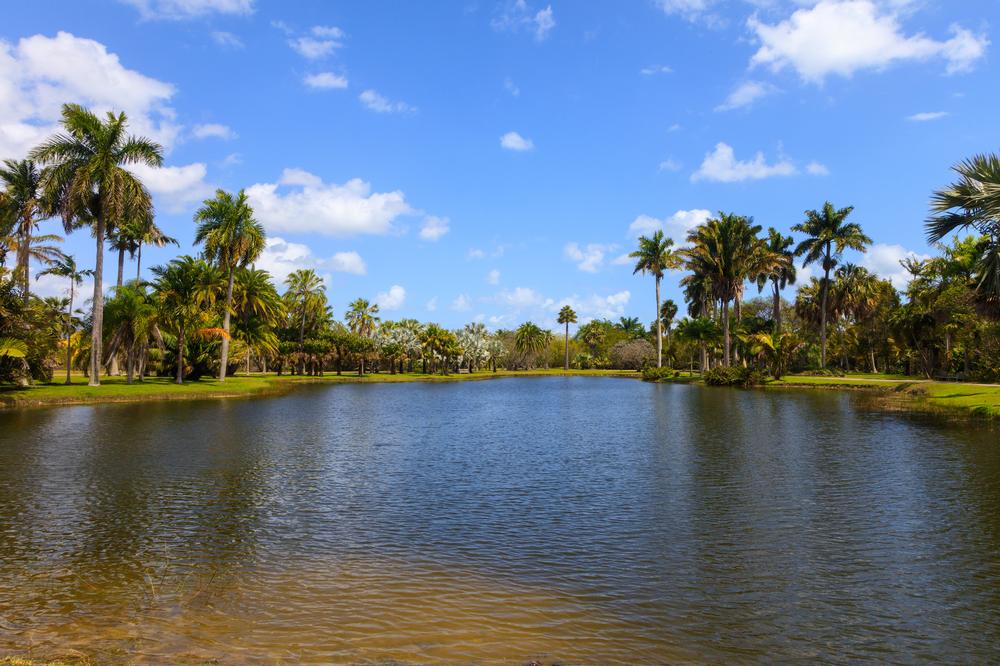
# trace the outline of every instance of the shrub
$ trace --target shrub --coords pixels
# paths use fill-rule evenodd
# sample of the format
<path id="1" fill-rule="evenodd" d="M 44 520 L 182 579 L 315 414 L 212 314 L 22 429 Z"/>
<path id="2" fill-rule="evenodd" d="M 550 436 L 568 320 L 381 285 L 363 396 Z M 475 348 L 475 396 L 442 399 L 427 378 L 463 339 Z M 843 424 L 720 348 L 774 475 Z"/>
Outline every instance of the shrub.
<path id="1" fill-rule="evenodd" d="M 648 365 L 655 363 L 656 357 L 656 351 L 652 344 L 645 340 L 638 339 L 618 342 L 609 350 L 609 359 L 613 368 L 639 370 Z"/>
<path id="2" fill-rule="evenodd" d="M 662 367 L 658 368 L 654 366 L 647 366 L 642 371 L 642 379 L 645 381 L 649 381 L 653 382 L 662 381 L 666 379 L 678 377 L 679 373 L 671 368 L 667 367 Z"/>
<path id="3" fill-rule="evenodd" d="M 741 386 L 745 387 L 764 384 L 767 379 L 765 373 L 755 368 L 731 367 L 724 367 L 720 366 L 707 371 L 704 375 L 704 380 L 706 384 L 714 386 Z"/>

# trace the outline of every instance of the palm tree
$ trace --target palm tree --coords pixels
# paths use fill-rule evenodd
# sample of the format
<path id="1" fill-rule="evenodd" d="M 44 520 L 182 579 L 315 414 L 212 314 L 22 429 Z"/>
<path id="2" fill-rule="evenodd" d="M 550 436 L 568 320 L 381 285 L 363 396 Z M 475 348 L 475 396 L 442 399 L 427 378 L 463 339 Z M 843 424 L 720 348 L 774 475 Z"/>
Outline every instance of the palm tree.
<path id="1" fill-rule="evenodd" d="M 982 238 L 976 246 L 976 296 L 981 303 L 990 306 L 991 314 L 995 315 L 1000 309 L 1000 154 L 976 155 L 952 168 L 959 176 L 959 180 L 932 195 L 931 208 L 934 214 L 926 223 L 927 238 L 930 243 L 938 242 L 954 231 L 972 227 Z"/>
<path id="2" fill-rule="evenodd" d="M 136 260 L 136 280 L 141 279 L 142 245 L 150 245 L 161 248 L 169 244 L 180 246 L 178 240 L 163 233 L 152 218 L 145 218 L 141 234 L 138 238 L 134 256 Z"/>
<path id="3" fill-rule="evenodd" d="M 75 287 L 82 284 L 83 278 L 93 275 L 93 270 L 83 270 L 79 269 L 73 257 L 69 255 L 64 255 L 40 273 L 36 278 L 46 275 L 52 275 L 67 278 L 69 282 L 69 298 L 66 316 L 66 379 L 65 384 L 71 384 L 71 367 L 72 363 L 71 340 L 73 329 L 72 318 L 75 293 Z"/>
<path id="4" fill-rule="evenodd" d="M 226 335 L 222 338 L 219 381 L 224 383 L 228 364 L 230 322 L 235 274 L 236 270 L 256 261 L 265 248 L 265 233 L 262 225 L 253 218 L 253 212 L 243 189 L 235 196 L 219 188 L 214 198 L 205 200 L 202 207 L 195 213 L 195 219 L 198 223 L 194 244 L 204 244 L 203 257 L 217 266 L 227 275 L 227 284 L 223 315 L 223 329 Z"/>
<path id="5" fill-rule="evenodd" d="M 633 274 L 641 272 L 653 275 L 655 281 L 657 336 L 657 367 L 662 367 L 662 323 L 659 316 L 661 306 L 660 299 L 660 285 L 665 271 L 677 268 L 680 264 L 680 258 L 672 248 L 673 240 L 669 238 L 665 238 L 662 230 L 656 230 L 651 238 L 640 236 L 638 240 L 639 246 L 637 250 L 630 253 L 629 257 L 636 259 L 636 263 Z"/>
<path id="6" fill-rule="evenodd" d="M 221 329 L 206 328 L 208 314 L 206 308 L 214 305 L 221 277 L 216 269 L 205 262 L 189 256 L 183 256 L 173 260 L 166 265 L 153 267 L 151 271 L 156 279 L 154 284 L 155 294 L 161 311 L 163 324 L 175 333 L 177 340 L 177 350 L 175 384 L 183 383 L 186 346 L 189 337 L 197 333 L 221 333 Z"/>
<path id="7" fill-rule="evenodd" d="M 682 340 L 698 344 L 700 353 L 699 367 L 703 374 L 708 368 L 708 346 L 716 344 L 721 339 L 721 332 L 713 319 L 707 317 L 685 318 L 678 324 L 677 335 Z"/>
<path id="8" fill-rule="evenodd" d="M 577 316 L 574 310 L 568 305 L 564 305 L 561 309 L 558 315 L 558 323 L 564 324 L 565 328 L 564 345 L 564 370 L 569 370 L 569 334 L 568 330 L 570 323 L 577 323 Z"/>
<path id="9" fill-rule="evenodd" d="M 771 270 L 775 260 L 757 235 L 761 230 L 761 226 L 752 224 L 752 218 L 733 214 L 720 212 L 717 218 L 710 219 L 690 232 L 688 238 L 690 246 L 685 252 L 689 269 L 696 275 L 702 276 L 710 286 L 713 297 L 722 302 L 723 356 L 725 366 L 731 366 L 731 338 L 729 308 L 730 302 L 735 300 L 738 306 L 744 291 L 744 284 L 750 277 Z"/>
<path id="10" fill-rule="evenodd" d="M 114 114 L 108 111 L 105 121 L 80 105 L 66 103 L 62 110 L 62 123 L 65 133 L 57 134 L 32 151 L 28 157 L 48 166 L 43 174 L 45 196 L 51 203 L 53 212 L 60 214 L 68 232 L 82 222 L 91 226 L 96 240 L 96 249 L 92 306 L 92 334 L 89 385 L 99 385 L 102 356 L 103 324 L 103 264 L 105 237 L 108 227 L 124 217 L 127 211 L 152 213 L 151 196 L 139 179 L 124 167 L 128 165 L 143 165 L 158 167 L 162 165 L 162 148 L 156 142 L 126 134 L 127 120 L 125 113 Z"/>
<path id="11" fill-rule="evenodd" d="M 637 338 L 645 335 L 645 330 L 639 318 L 637 317 L 625 317 L 623 316 L 619 318 L 619 322 L 615 326 L 628 336 L 630 338 Z"/>
<path id="12" fill-rule="evenodd" d="M 244 268 L 236 271 L 233 300 L 233 311 L 240 325 L 235 336 L 247 345 L 247 373 L 250 371 L 251 356 L 256 352 L 266 362 L 267 356 L 272 355 L 278 351 L 278 339 L 273 329 L 285 316 L 285 306 L 274 285 L 268 272 L 260 269 Z"/>
<path id="13" fill-rule="evenodd" d="M 349 309 L 345 315 L 349 330 L 358 337 L 364 339 L 371 339 L 376 329 L 379 319 L 377 315 L 379 311 L 379 306 L 359 297 L 349 305 Z M 364 375 L 364 367 L 365 353 L 360 353 L 360 374 Z"/>
<path id="14" fill-rule="evenodd" d="M 515 333 L 514 337 L 516 350 L 520 353 L 525 355 L 534 357 L 542 351 L 548 343 L 550 335 L 548 331 L 545 331 L 532 322 L 528 321 L 519 326 Z"/>
<path id="15" fill-rule="evenodd" d="M 793 231 L 806 234 L 807 238 L 800 242 L 795 251 L 796 256 L 805 255 L 804 265 L 821 261 L 824 275 L 821 285 L 820 322 L 821 350 L 821 367 L 826 368 L 827 326 L 827 313 L 830 285 L 830 273 L 836 266 L 844 250 L 849 249 L 863 251 L 873 241 L 864 234 L 859 224 L 845 221 L 855 208 L 849 206 L 838 210 L 829 202 L 825 202 L 822 211 L 810 210 L 805 212 L 806 220 L 792 227 Z"/>
<path id="16" fill-rule="evenodd" d="M 771 282 L 772 288 L 774 327 L 775 335 L 780 336 L 782 328 L 781 292 L 786 286 L 795 284 L 797 274 L 794 262 L 794 253 L 791 249 L 795 241 L 791 236 L 785 236 L 772 227 L 768 229 L 767 249 L 777 261 L 771 270 L 764 272 L 757 276 L 757 282 L 759 290 L 763 290 L 765 284 Z"/>
<path id="17" fill-rule="evenodd" d="M 145 284 L 135 281 L 115 289 L 114 296 L 106 302 L 106 320 L 109 331 L 109 353 L 114 353 L 120 347 L 124 352 L 127 384 L 132 384 L 137 370 L 142 381 L 144 362 L 151 337 L 159 338 L 159 332 L 157 328 L 157 306 L 147 293 Z"/>
<path id="18" fill-rule="evenodd" d="M 26 304 L 29 299 L 30 278 L 30 251 L 32 236 L 42 217 L 42 176 L 32 160 L 9 160 L 4 161 L 0 171 L 0 181 L 3 185 L 3 189 L 0 193 L 0 218 L 8 218 L 12 223 L 13 236 L 16 240 L 16 250 L 15 279 L 20 280 L 23 300 Z"/>
<path id="19" fill-rule="evenodd" d="M 307 319 L 317 319 L 320 310 L 325 310 L 326 306 L 325 284 L 313 269 L 299 269 L 288 275 L 284 281 L 288 288 L 284 296 L 289 313 L 297 320 L 299 327 L 298 351 L 300 358 L 300 373 L 304 373 L 303 346 Z"/>
<path id="20" fill-rule="evenodd" d="M 662 304 L 660 308 L 660 320 L 666 333 L 668 347 L 670 344 L 671 328 L 678 311 L 678 305 L 671 299 L 667 299 Z"/>

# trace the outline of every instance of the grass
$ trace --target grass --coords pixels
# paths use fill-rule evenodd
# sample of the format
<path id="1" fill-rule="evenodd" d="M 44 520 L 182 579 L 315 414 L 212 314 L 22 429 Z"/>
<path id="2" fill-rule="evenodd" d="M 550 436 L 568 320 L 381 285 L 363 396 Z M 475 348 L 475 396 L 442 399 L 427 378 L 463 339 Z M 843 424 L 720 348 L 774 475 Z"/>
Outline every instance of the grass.
<path id="1" fill-rule="evenodd" d="M 341 375 L 333 373 L 313 377 L 289 375 L 278 376 L 274 373 L 230 376 L 223 382 L 208 378 L 177 385 L 169 378 L 154 377 L 128 386 L 123 377 L 102 377 L 100 387 L 89 387 L 83 375 L 74 375 L 72 385 L 65 385 L 61 380 L 24 387 L 0 386 L 0 408 L 11 408 L 56 405 L 245 397 L 281 394 L 293 389 L 296 384 L 309 383 L 367 383 L 475 381 L 506 377 L 585 376 L 639 378 L 638 372 L 607 370 L 581 370 L 543 369 L 545 370 L 482 372 L 444 375 L 415 373 L 390 374 L 386 373 L 370 374 L 360 377 L 354 372 Z"/>

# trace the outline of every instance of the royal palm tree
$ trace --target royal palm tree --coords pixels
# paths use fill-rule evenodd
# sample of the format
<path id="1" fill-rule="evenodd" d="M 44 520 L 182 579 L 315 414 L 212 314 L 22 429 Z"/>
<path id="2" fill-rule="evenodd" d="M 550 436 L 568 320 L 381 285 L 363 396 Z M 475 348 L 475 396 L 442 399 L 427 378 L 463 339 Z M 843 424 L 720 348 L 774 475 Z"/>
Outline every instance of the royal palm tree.
<path id="1" fill-rule="evenodd" d="M 221 269 L 227 277 L 227 283 L 223 314 L 223 329 L 226 335 L 222 337 L 219 379 L 220 383 L 225 381 L 228 363 L 230 323 L 235 275 L 236 270 L 256 261 L 265 248 L 265 233 L 262 225 L 253 218 L 253 211 L 243 189 L 235 196 L 219 188 L 213 199 L 206 199 L 201 208 L 194 214 L 197 225 L 194 244 L 204 244 L 203 257 Z"/>
<path id="2" fill-rule="evenodd" d="M 768 229 L 767 249 L 776 261 L 772 269 L 764 272 L 757 276 L 758 289 L 762 291 L 765 285 L 770 281 L 772 288 L 774 331 L 776 336 L 780 336 L 782 329 L 781 292 L 786 286 L 795 284 L 797 274 L 794 261 L 795 254 L 791 249 L 795 242 L 791 236 L 785 236 L 772 227 Z"/>
<path id="3" fill-rule="evenodd" d="M 154 291 L 160 309 L 163 326 L 170 329 L 177 337 L 177 350 L 175 384 L 183 383 L 186 348 L 189 337 L 199 333 L 216 334 L 225 337 L 221 330 L 207 327 L 209 314 L 208 309 L 214 306 L 223 279 L 218 270 L 201 260 L 188 256 L 182 256 L 163 266 L 155 266 L 151 270 L 155 278 Z"/>
<path id="4" fill-rule="evenodd" d="M 577 316 L 574 310 L 568 305 L 564 305 L 559 312 L 557 321 L 565 326 L 564 341 L 564 370 L 569 370 L 569 324 L 577 322 Z"/>
<path id="5" fill-rule="evenodd" d="M 36 278 L 46 275 L 52 275 L 69 279 L 69 296 L 66 314 L 66 377 L 65 384 L 71 384 L 71 361 L 72 357 L 71 342 L 73 331 L 73 306 L 76 287 L 82 284 L 84 277 L 93 276 L 93 270 L 83 270 L 79 269 L 73 257 L 69 255 L 64 255 L 40 273 Z"/>
<path id="6" fill-rule="evenodd" d="M 57 134 L 32 151 L 28 157 L 48 167 L 43 174 L 45 197 L 51 204 L 51 212 L 61 215 L 68 232 L 81 224 L 91 225 L 96 242 L 92 320 L 91 357 L 89 379 L 90 385 L 99 385 L 102 356 L 103 326 L 103 263 L 105 238 L 108 228 L 128 212 L 153 214 L 151 196 L 139 179 L 124 167 L 131 165 L 143 165 L 157 167 L 162 166 L 162 147 L 149 139 L 127 135 L 127 115 L 108 112 L 104 120 L 83 107 L 75 104 L 65 104 L 62 110 L 63 133 Z"/>
<path id="7" fill-rule="evenodd" d="M 307 320 L 317 320 L 326 308 L 325 284 L 313 269 L 299 269 L 286 276 L 285 283 L 288 288 L 284 296 L 288 311 L 293 317 L 299 328 L 298 351 L 300 358 L 300 373 L 304 373 L 303 347 Z"/>
<path id="8" fill-rule="evenodd" d="M 829 302 L 830 274 L 838 263 L 844 250 L 849 249 L 863 252 L 872 241 L 864 234 L 859 224 L 845 221 L 855 208 L 849 207 L 837 209 L 829 202 L 825 202 L 821 211 L 809 210 L 805 212 L 806 220 L 792 227 L 793 231 L 806 234 L 806 238 L 799 243 L 795 251 L 796 256 L 804 256 L 804 266 L 820 261 L 825 275 L 821 283 L 820 314 L 821 367 L 826 368 L 827 326 L 827 315 Z"/>
<path id="9" fill-rule="evenodd" d="M 26 304 L 29 300 L 30 278 L 29 280 L 32 239 L 33 234 L 43 216 L 41 203 L 42 195 L 42 181 L 41 174 L 32 160 L 5 160 L 0 168 L 0 184 L 4 185 L 0 193 L 0 217 L 9 220 L 16 246 L 15 279 L 20 281 L 23 300 Z"/>
<path id="10" fill-rule="evenodd" d="M 660 293 L 660 287 L 664 272 L 680 266 L 680 257 L 673 249 L 673 239 L 665 238 L 662 230 L 656 230 L 652 237 L 640 236 L 638 240 L 639 246 L 637 250 L 628 255 L 636 261 L 633 274 L 638 273 L 651 274 L 655 281 L 656 311 L 657 332 L 656 336 L 657 360 L 657 367 L 662 367 L 662 323 L 659 315 L 661 306 Z"/>
<path id="11" fill-rule="evenodd" d="M 178 240 L 165 234 L 156 224 L 153 218 L 145 218 L 141 235 L 139 235 L 134 256 L 136 260 L 136 279 L 141 279 L 142 249 L 144 245 L 151 245 L 158 248 L 171 244 L 179 247 L 180 244 Z"/>

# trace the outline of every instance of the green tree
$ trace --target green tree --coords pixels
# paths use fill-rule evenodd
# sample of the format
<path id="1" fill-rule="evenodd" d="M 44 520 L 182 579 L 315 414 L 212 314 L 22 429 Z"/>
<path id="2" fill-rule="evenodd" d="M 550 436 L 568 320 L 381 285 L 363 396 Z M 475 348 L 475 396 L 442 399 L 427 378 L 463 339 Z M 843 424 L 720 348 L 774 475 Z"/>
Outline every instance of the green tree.
<path id="1" fill-rule="evenodd" d="M 172 331 L 176 337 L 176 366 L 175 383 L 183 384 L 185 355 L 189 338 L 196 334 L 222 334 L 221 329 L 208 328 L 209 318 L 208 309 L 214 306 L 223 279 L 220 273 L 204 261 L 188 256 L 182 256 L 163 266 L 152 267 L 151 271 L 155 277 L 154 289 L 164 327 Z"/>
<path id="2" fill-rule="evenodd" d="M 672 325 L 678 311 L 678 306 L 672 299 L 668 299 L 662 302 L 660 309 L 660 321 L 666 334 L 669 347 L 670 344 Z"/>
<path id="3" fill-rule="evenodd" d="M 288 288 L 284 296 L 288 312 L 294 319 L 299 329 L 298 340 L 298 353 L 302 357 L 307 322 L 316 322 L 325 314 L 327 301 L 324 282 L 313 269 L 298 269 L 286 277 L 285 283 Z M 300 373 L 304 373 L 304 362 L 300 361 Z"/>
<path id="4" fill-rule="evenodd" d="M 80 270 L 73 257 L 65 254 L 37 276 L 50 275 L 66 278 L 69 282 L 69 295 L 67 308 L 65 333 L 66 339 L 66 377 L 65 384 L 71 384 L 72 348 L 71 341 L 74 330 L 73 321 L 73 306 L 76 287 L 82 284 L 84 277 L 93 276 L 93 270 Z"/>
<path id="5" fill-rule="evenodd" d="M 204 244 L 203 257 L 217 266 L 226 276 L 227 284 L 223 310 L 223 330 L 225 334 L 222 338 L 219 375 L 219 382 L 225 382 L 229 352 L 230 320 L 232 312 L 233 290 L 236 271 L 255 261 L 265 248 L 265 233 L 262 225 L 254 219 L 253 212 L 244 190 L 240 190 L 235 196 L 219 188 L 214 198 L 206 199 L 195 214 L 196 225 L 195 244 Z"/>
<path id="6" fill-rule="evenodd" d="M 106 302 L 106 325 L 109 335 L 108 351 L 113 354 L 120 348 L 124 354 L 127 384 L 132 384 L 137 370 L 141 381 L 144 374 L 145 360 L 150 341 L 154 336 L 159 337 L 157 326 L 158 309 L 142 283 L 136 281 L 116 288 L 113 297 Z"/>
<path id="7" fill-rule="evenodd" d="M 825 202 L 821 211 L 809 210 L 805 212 L 806 220 L 792 227 L 793 231 L 806 234 L 806 238 L 799 243 L 795 251 L 795 256 L 805 256 L 804 265 L 821 262 L 824 274 L 821 284 L 820 309 L 821 368 L 826 368 L 827 332 L 827 325 L 830 285 L 830 273 L 838 264 L 843 252 L 847 249 L 862 251 L 873 241 L 864 234 L 859 224 L 847 221 L 847 217 L 854 211 L 853 206 L 837 209 L 829 202 Z"/>
<path id="8" fill-rule="evenodd" d="M 127 120 L 125 113 L 114 114 L 109 112 L 103 122 L 98 116 L 78 104 L 65 104 L 62 111 L 63 132 L 49 139 L 30 153 L 29 158 L 47 166 L 43 176 L 45 195 L 52 207 L 51 212 L 61 215 L 68 231 L 83 223 L 91 226 L 96 243 L 92 313 L 92 333 L 89 384 L 99 385 L 102 360 L 103 322 L 103 265 L 105 238 L 109 226 L 124 218 L 127 211 L 143 211 L 151 215 L 152 205 L 150 194 L 138 178 L 124 167 L 131 165 L 162 166 L 162 148 L 151 140 L 126 134 Z"/>
<path id="9" fill-rule="evenodd" d="M 13 232 L 16 249 L 15 279 L 19 280 L 23 299 L 26 304 L 29 300 L 30 280 L 31 239 L 43 216 L 41 203 L 42 195 L 42 177 L 34 162 L 30 160 L 5 160 L 0 168 L 0 184 L 4 185 L 0 193 L 0 219 L 6 218 Z"/>
<path id="10" fill-rule="evenodd" d="M 371 340 L 376 330 L 379 320 L 378 314 L 379 306 L 362 298 L 358 298 L 350 304 L 345 317 L 349 330 L 355 335 L 364 340 Z M 367 353 L 360 353 L 360 374 L 364 375 L 364 363 Z M 369 345 L 363 344 L 365 351 L 369 351 Z"/>
<path id="11" fill-rule="evenodd" d="M 780 336 L 782 329 L 782 315 L 781 292 L 786 286 L 795 284 L 797 273 L 794 261 L 795 255 L 792 248 L 795 242 L 791 236 L 785 236 L 772 227 L 768 229 L 767 248 L 775 260 L 772 269 L 758 275 L 756 279 L 759 290 L 763 290 L 764 286 L 770 282 L 772 289 L 772 313 L 774 321 L 774 332 L 776 336 Z"/>
<path id="12" fill-rule="evenodd" d="M 634 273 L 651 274 L 655 279 L 656 313 L 657 329 L 656 333 L 657 367 L 662 367 L 662 323 L 659 315 L 661 307 L 660 287 L 664 272 L 680 266 L 680 256 L 672 249 L 673 239 L 665 238 L 662 230 L 656 230 L 652 237 L 640 236 L 638 240 L 639 246 L 637 250 L 628 255 L 636 261 Z"/>
<path id="13" fill-rule="evenodd" d="M 564 370 L 569 370 L 569 324 L 577 322 L 577 316 L 574 310 L 568 305 L 564 305 L 559 312 L 557 321 L 565 326 L 564 341 Z"/>
<path id="14" fill-rule="evenodd" d="M 542 329 L 532 322 L 528 321 L 519 326 L 514 335 L 515 349 L 520 353 L 532 359 L 545 349 L 548 343 L 550 335 L 549 332 Z"/>

